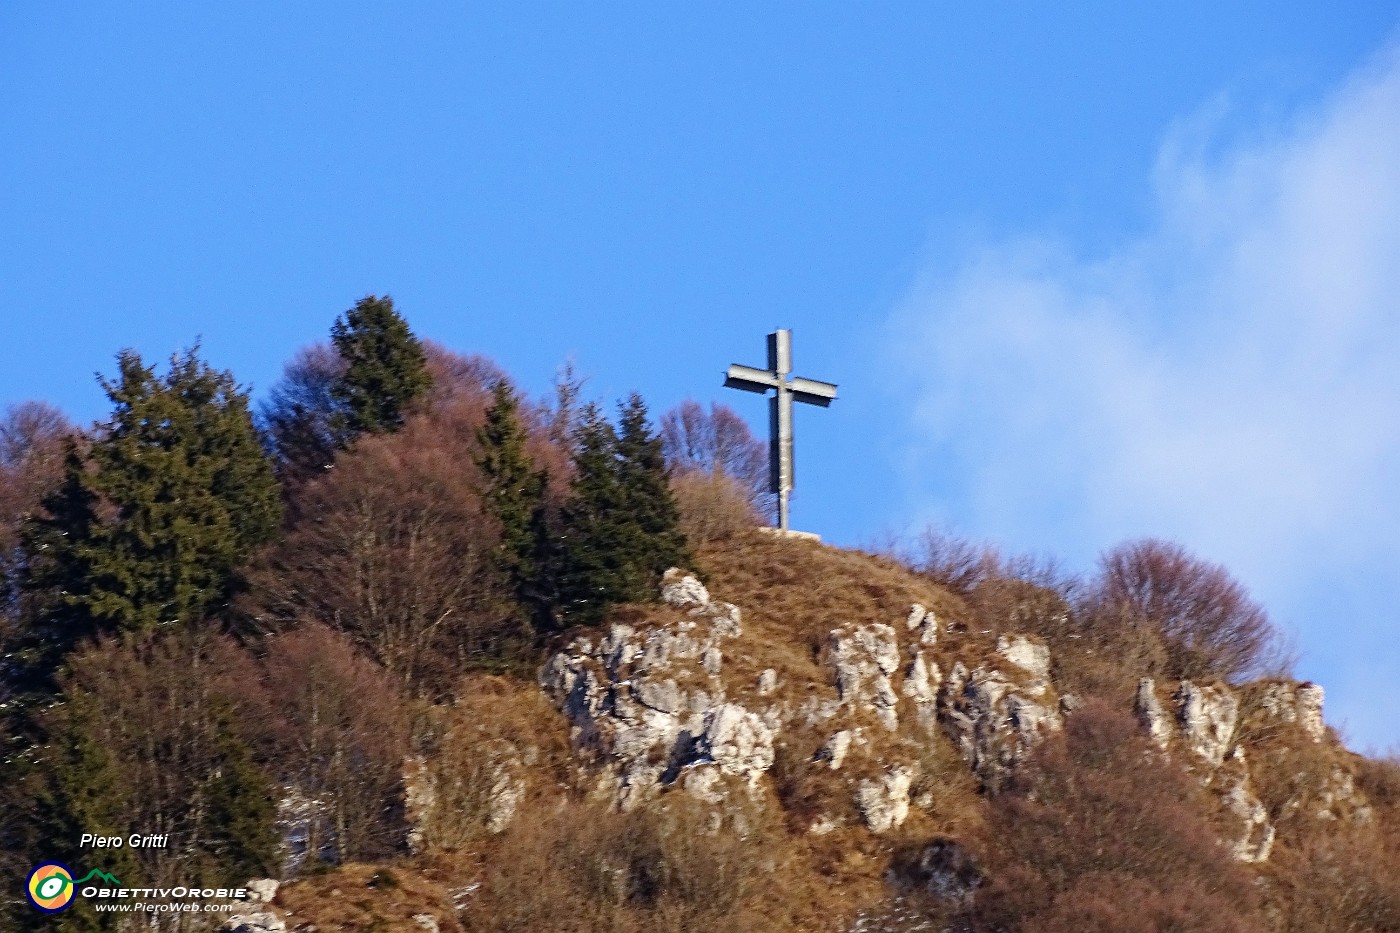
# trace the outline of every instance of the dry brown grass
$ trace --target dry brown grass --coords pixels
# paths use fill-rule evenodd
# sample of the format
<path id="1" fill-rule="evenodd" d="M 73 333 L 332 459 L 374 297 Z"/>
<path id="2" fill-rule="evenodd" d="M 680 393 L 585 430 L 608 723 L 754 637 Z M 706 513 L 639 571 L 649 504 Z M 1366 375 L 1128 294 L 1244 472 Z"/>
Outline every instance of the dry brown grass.
<path id="1" fill-rule="evenodd" d="M 760 522 L 757 511 L 752 503 L 750 493 L 738 481 L 724 473 L 691 471 L 671 477 L 670 485 L 677 504 L 680 526 L 692 547 L 701 547 L 751 530 Z"/>
<path id="2" fill-rule="evenodd" d="M 758 821 L 747 836 L 709 831 L 707 810 L 683 795 L 671 794 L 655 805 L 629 814 L 611 813 L 584 803 L 559 803 L 544 819 L 521 821 L 497 841 L 499 855 L 482 858 L 481 885 L 459 917 L 467 930 L 485 933 L 589 933 L 593 931 L 681 933 L 694 930 L 761 931 L 838 930 L 851 908 L 821 894 L 820 873 L 775 823 Z"/>
<path id="3" fill-rule="evenodd" d="M 833 548 L 816 542 L 781 538 L 754 532 L 700 550 L 698 558 L 710 576 L 712 589 L 722 598 L 744 607 L 745 619 L 769 627 L 770 633 L 791 641 L 797 636 L 820 645 L 831 628 L 846 622 L 902 622 L 914 601 L 938 610 L 941 617 L 952 621 L 965 615 L 965 606 L 944 589 L 914 576 L 894 560 L 858 551 Z"/>
<path id="4" fill-rule="evenodd" d="M 414 865 L 384 865 L 352 863 L 328 873 L 281 886 L 274 904 L 282 909 L 289 930 L 309 930 L 312 926 L 320 933 L 422 933 L 424 928 L 414 917 L 424 915 L 435 918 L 442 933 L 462 933 L 447 887 Z"/>
<path id="5" fill-rule="evenodd" d="M 525 796 L 518 809 L 526 813 L 548 808 L 576 783 L 578 762 L 570 754 L 568 728 L 535 684 L 500 676 L 476 675 L 462 679 L 454 704 L 424 708 L 419 725 L 419 743 L 434 792 L 434 804 L 423 818 L 425 846 L 429 852 L 455 852 L 478 844 L 487 832 L 490 793 L 502 776 L 525 781 Z"/>

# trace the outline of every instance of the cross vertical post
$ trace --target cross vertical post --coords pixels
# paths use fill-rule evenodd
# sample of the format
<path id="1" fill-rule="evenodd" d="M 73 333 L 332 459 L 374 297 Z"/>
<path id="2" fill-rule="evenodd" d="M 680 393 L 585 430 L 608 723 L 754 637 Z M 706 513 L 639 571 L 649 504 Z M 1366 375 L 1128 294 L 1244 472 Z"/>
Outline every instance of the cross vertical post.
<path id="1" fill-rule="evenodd" d="M 794 485 L 793 402 L 800 402 L 826 407 L 836 398 L 837 385 L 799 377 L 792 377 L 791 330 L 780 329 L 767 336 L 768 367 L 766 371 L 736 364 L 730 366 L 726 374 L 725 387 L 765 394 L 771 389 L 776 391 L 769 399 L 770 419 L 770 489 L 778 498 L 779 530 L 789 532 L 789 498 Z"/>

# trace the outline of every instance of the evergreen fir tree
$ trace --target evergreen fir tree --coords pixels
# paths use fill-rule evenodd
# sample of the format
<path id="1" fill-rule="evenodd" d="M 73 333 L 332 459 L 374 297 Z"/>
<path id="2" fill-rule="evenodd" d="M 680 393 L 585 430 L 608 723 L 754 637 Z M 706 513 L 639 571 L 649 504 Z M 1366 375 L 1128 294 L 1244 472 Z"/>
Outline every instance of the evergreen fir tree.
<path id="1" fill-rule="evenodd" d="M 679 512 L 669 484 L 667 467 L 660 437 L 651 431 L 644 402 L 639 394 L 634 393 L 619 407 L 618 466 L 620 483 L 627 501 L 626 512 L 639 528 L 642 547 L 635 559 L 644 578 L 641 584 L 648 593 L 654 591 L 662 573 L 672 566 L 691 567 L 692 559 L 679 524 Z"/>
<path id="2" fill-rule="evenodd" d="M 332 390 L 336 397 L 345 407 L 345 427 L 351 434 L 392 432 L 400 427 L 409 404 L 432 385 L 423 348 L 402 317 L 396 311 L 390 298 L 371 295 L 361 300 L 332 325 L 332 342 L 345 363 L 345 371 Z"/>
<path id="3" fill-rule="evenodd" d="M 590 403 L 581 410 L 575 434 L 574 464 L 575 471 L 570 498 L 560 509 L 560 531 L 557 538 L 557 600 L 564 623 L 593 623 L 599 621 L 607 604 L 628 599 L 627 524 L 622 513 L 625 503 L 616 465 L 617 435 L 595 405 Z"/>
<path id="4" fill-rule="evenodd" d="M 122 835 L 125 828 L 121 815 L 127 792 L 92 724 L 98 714 L 90 697 L 72 696 L 45 716 L 51 731 L 29 780 L 34 793 L 33 808 L 27 821 L 42 842 L 43 857 L 59 861 L 75 871 L 101 870 L 134 887 L 140 880 L 133 851 L 124 847 L 96 851 L 78 847 L 82 833 Z M 116 929 L 119 923 L 111 916 L 94 910 L 90 899 L 78 897 L 72 908 L 53 918 L 28 909 L 21 929 L 58 930 L 67 933 L 83 933 Z"/>
<path id="5" fill-rule="evenodd" d="M 79 454 L 75 441 L 68 441 L 63 482 L 43 503 L 46 514 L 32 518 L 23 529 L 24 546 L 28 554 L 21 583 L 32 597 L 13 649 L 15 689 L 21 694 L 50 694 L 57 685 L 51 680 L 61 661 L 76 645 L 97 635 L 96 618 L 89 612 L 74 611 L 74 587 L 94 578 L 100 561 L 105 530 L 96 513 L 98 498 L 88 473 L 86 460 Z"/>
<path id="6" fill-rule="evenodd" d="M 215 698 L 212 711 L 218 765 L 210 774 L 204 789 L 206 797 L 200 834 L 211 862 L 202 880 L 217 883 L 221 877 L 263 877 L 278 871 L 276 856 L 278 837 L 273 825 L 276 812 L 272 785 L 266 774 L 255 762 L 249 745 L 238 735 L 235 710 L 225 701 Z"/>
<path id="7" fill-rule="evenodd" d="M 566 623 L 596 623 L 609 605 L 621 602 L 647 602 L 656 599 L 658 578 L 669 566 L 689 564 L 689 557 L 667 482 L 659 440 L 649 431 L 644 403 L 635 393 L 620 409 L 622 434 L 618 434 L 592 404 L 582 410 L 574 459 L 576 471 L 570 500 L 561 508 L 559 546 L 559 607 Z"/>
<path id="8" fill-rule="evenodd" d="M 498 551 L 499 564 L 510 580 L 513 593 L 522 604 L 532 608 L 538 599 L 546 473 L 535 469 L 525 447 L 527 436 L 519 417 L 518 401 L 511 387 L 503 379 L 493 386 L 493 403 L 486 413 L 486 422 L 478 432 L 480 451 L 476 460 L 484 481 L 482 493 L 485 504 L 500 525 L 501 539 Z"/>
<path id="9" fill-rule="evenodd" d="M 97 434 L 84 459 L 70 452 L 64 484 L 45 504 L 50 517 L 33 521 L 25 533 L 32 564 L 27 584 L 47 607 L 37 622 L 39 644 L 65 651 L 78 639 L 97 632 L 141 632 L 169 623 L 190 624 L 224 608 L 238 584 L 237 570 L 256 547 L 275 536 L 282 511 L 276 481 L 250 418 L 247 396 L 228 373 L 211 370 L 191 351 L 171 359 L 169 373 L 161 379 L 130 350 L 119 355 L 119 378 L 101 382 L 114 406 L 112 418 Z"/>

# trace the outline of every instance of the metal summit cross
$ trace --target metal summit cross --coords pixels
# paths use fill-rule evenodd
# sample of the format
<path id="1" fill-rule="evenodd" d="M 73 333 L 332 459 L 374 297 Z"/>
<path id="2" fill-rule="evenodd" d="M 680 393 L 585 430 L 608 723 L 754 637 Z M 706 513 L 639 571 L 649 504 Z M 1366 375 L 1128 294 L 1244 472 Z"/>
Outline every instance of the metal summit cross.
<path id="1" fill-rule="evenodd" d="M 789 532 L 789 496 L 794 484 L 793 431 L 793 401 L 827 407 L 836 397 L 837 385 L 799 377 L 789 378 L 792 369 L 791 330 L 780 329 L 767 336 L 768 371 L 736 364 L 729 366 L 724 386 L 762 394 L 773 388 L 777 392 L 769 398 L 770 416 L 770 491 L 778 496 L 780 531 Z"/>

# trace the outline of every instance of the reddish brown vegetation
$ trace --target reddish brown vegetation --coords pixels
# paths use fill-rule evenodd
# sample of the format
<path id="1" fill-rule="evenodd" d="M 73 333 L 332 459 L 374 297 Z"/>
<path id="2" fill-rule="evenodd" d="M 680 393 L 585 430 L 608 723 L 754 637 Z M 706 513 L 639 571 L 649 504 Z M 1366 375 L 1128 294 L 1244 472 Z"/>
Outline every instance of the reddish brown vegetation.
<path id="1" fill-rule="evenodd" d="M 1064 740 L 1044 744 L 1008 794 L 994 801 L 985 839 L 989 880 L 969 919 L 974 930 L 1070 931 L 1175 930 L 1184 933 L 1242 933 L 1262 929 L 1248 875 L 1230 859 L 1209 822 L 1199 787 L 1188 775 L 1156 754 L 1130 717 L 1093 701 L 1068 719 Z"/>
<path id="2" fill-rule="evenodd" d="M 26 402 L 8 408 L 0 424 L 0 654 L 4 653 L 21 611 L 20 580 L 24 565 L 21 543 L 21 529 L 26 520 L 39 513 L 42 501 L 61 481 L 67 443 L 76 430 L 56 408 L 41 402 Z M 0 700 L 5 696 L 5 687 L 0 684 Z"/>
<path id="3" fill-rule="evenodd" d="M 405 831 L 403 803 L 404 761 L 410 747 L 410 716 L 395 684 L 382 668 L 357 654 L 347 638 L 315 624 L 269 639 L 262 680 L 271 711 L 266 740 L 271 746 L 273 767 L 281 784 L 319 805 L 321 816 L 309 822 L 308 853 L 330 855 L 335 862 L 382 858 L 401 850 Z"/>
<path id="4" fill-rule="evenodd" d="M 1223 678 L 1231 681 L 1262 672 L 1276 660 L 1270 653 L 1277 636 L 1263 609 L 1223 567 L 1193 557 L 1178 545 L 1150 539 L 1118 546 L 1102 557 L 1101 577 L 1087 608 L 1102 628 L 1117 627 L 1128 631 L 1148 630 L 1160 637 L 1165 654 L 1163 671 L 1149 671 L 1177 678 Z"/>
<path id="5" fill-rule="evenodd" d="M 670 483 L 676 501 L 681 529 L 692 546 L 698 547 L 742 533 L 760 524 L 758 514 L 746 490 L 734 479 L 723 473 L 690 472 L 673 476 Z"/>

